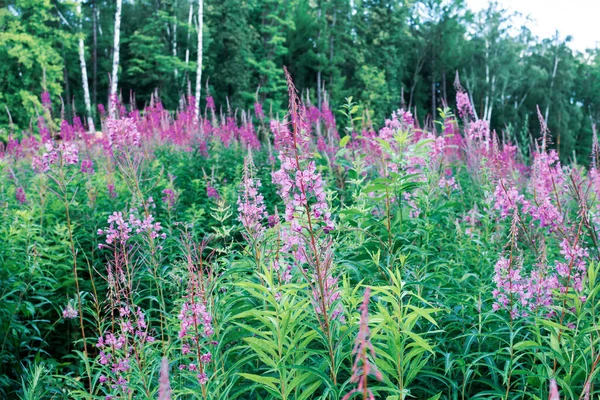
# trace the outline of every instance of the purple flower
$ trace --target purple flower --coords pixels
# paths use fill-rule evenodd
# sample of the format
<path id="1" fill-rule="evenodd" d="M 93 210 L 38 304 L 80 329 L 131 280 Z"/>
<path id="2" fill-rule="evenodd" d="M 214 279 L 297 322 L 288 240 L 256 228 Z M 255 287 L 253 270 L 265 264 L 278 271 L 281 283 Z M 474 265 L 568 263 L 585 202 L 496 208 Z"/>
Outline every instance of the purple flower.
<path id="1" fill-rule="evenodd" d="M 198 380 L 201 385 L 204 385 L 208 383 L 208 378 L 206 374 L 207 373 L 201 373 L 197 375 Z"/>
<path id="2" fill-rule="evenodd" d="M 16 188 L 15 192 L 16 200 L 22 205 L 27 203 L 26 195 L 24 190 L 23 187 L 20 186 Z"/>
<path id="3" fill-rule="evenodd" d="M 161 366 L 159 379 L 159 383 L 158 400 L 171 400 L 171 389 L 169 379 L 169 365 L 167 357 L 163 357 L 161 362 Z"/>
<path id="4" fill-rule="evenodd" d="M 62 315 L 64 319 L 74 319 L 78 317 L 78 312 L 73 306 L 70 302 L 69 302 L 62 312 Z"/>
<path id="5" fill-rule="evenodd" d="M 170 209 L 174 207 L 176 202 L 177 196 L 174 190 L 169 188 L 162 190 L 163 195 L 162 199 L 163 203 L 166 203 L 168 208 Z"/>
<path id="6" fill-rule="evenodd" d="M 263 108 L 261 103 L 257 101 L 257 102 L 254 103 L 254 109 L 255 115 L 261 122 L 264 118 L 264 115 Z"/>
<path id="7" fill-rule="evenodd" d="M 208 184 L 207 187 L 207 195 L 209 198 L 220 199 L 220 196 L 216 188 L 215 188 L 210 184 Z"/>
<path id="8" fill-rule="evenodd" d="M 262 223 L 263 219 L 267 216 L 266 207 L 264 203 L 264 197 L 258 192 L 261 185 L 260 180 L 254 178 L 254 166 L 250 152 L 245 159 L 242 188 L 242 193 L 237 202 L 238 206 L 239 217 L 238 218 L 246 230 L 245 234 L 248 240 L 256 241 L 261 238 L 265 229 Z"/>
<path id="9" fill-rule="evenodd" d="M 115 148 L 119 148 L 136 147 L 140 145 L 140 139 L 141 135 L 139 131 L 136 123 L 133 118 L 123 118 L 119 119 L 109 118 L 106 121 L 109 139 L 111 146 Z"/>
<path id="10" fill-rule="evenodd" d="M 212 358 L 212 354 L 209 352 L 202 355 L 201 354 L 200 361 L 205 364 L 206 364 L 211 362 Z"/>
<path id="11" fill-rule="evenodd" d="M 43 107 L 47 109 L 47 110 L 51 110 L 52 105 L 51 102 L 51 98 L 49 92 L 45 91 L 41 93 L 41 100 Z"/>
<path id="12" fill-rule="evenodd" d="M 458 91 L 456 95 L 456 100 L 458 113 L 461 118 L 466 118 L 474 115 L 474 114 L 469 97 L 467 93 L 462 91 Z"/>
<path id="13" fill-rule="evenodd" d="M 81 172 L 83 173 L 87 173 L 91 175 L 94 174 L 93 161 L 88 159 L 89 160 L 82 160 L 81 165 Z"/>
<path id="14" fill-rule="evenodd" d="M 117 196 L 117 195 L 114 184 L 110 183 L 106 185 L 109 193 L 109 196 L 112 198 L 116 198 Z"/>
<path id="15" fill-rule="evenodd" d="M 216 107 L 215 106 L 214 98 L 211 96 L 207 96 L 206 99 L 206 107 L 212 111 L 215 111 Z"/>
<path id="16" fill-rule="evenodd" d="M 352 369 L 351 382 L 359 384 L 342 398 L 342 400 L 350 399 L 354 393 L 365 393 L 369 399 L 374 400 L 373 392 L 368 387 L 368 375 L 375 377 L 378 381 L 383 381 L 383 376 L 374 364 L 375 352 L 372 344 L 370 338 L 368 307 L 370 295 L 370 288 L 366 288 L 363 301 L 360 307 L 361 314 L 359 331 L 354 345 L 353 353 L 356 357 Z"/>

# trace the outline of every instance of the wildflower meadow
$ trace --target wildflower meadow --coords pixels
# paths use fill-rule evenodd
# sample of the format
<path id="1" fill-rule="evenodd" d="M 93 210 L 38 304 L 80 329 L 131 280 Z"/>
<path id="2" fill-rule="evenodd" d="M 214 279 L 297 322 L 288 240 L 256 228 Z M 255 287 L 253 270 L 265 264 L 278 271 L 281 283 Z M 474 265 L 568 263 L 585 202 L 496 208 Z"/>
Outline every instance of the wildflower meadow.
<path id="1" fill-rule="evenodd" d="M 326 97 L 319 107 L 294 87 L 293 76 L 285 69 L 289 103 L 286 114 L 275 114 L 257 101 L 252 109 L 232 111 L 209 98 L 198 116 L 194 97 L 183 98 L 176 112 L 167 111 L 155 96 L 143 110 L 114 97 L 114 116 L 100 109 L 101 124 L 90 134 L 78 117 L 66 121 L 46 92 L 41 94 L 42 111 L 28 135 L 12 136 L 0 149 L 0 397 L 30 399 L 432 399 L 594 399 L 600 397 L 600 294 L 598 230 L 600 226 L 600 148 L 594 131 L 592 158 L 582 164 L 561 164 L 542 112 L 537 109 L 540 136 L 520 144 L 475 116 L 468 93 L 457 80 L 456 110 L 445 107 L 423 127 L 408 109 L 395 110 L 380 127 L 369 122 L 351 97 L 339 109 L 331 109 Z"/>

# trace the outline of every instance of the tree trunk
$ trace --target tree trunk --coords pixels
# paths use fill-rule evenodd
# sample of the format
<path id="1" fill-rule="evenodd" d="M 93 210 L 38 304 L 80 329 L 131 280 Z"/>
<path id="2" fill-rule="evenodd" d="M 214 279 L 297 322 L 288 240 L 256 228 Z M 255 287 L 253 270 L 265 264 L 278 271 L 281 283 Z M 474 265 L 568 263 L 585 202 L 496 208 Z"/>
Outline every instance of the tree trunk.
<path id="1" fill-rule="evenodd" d="M 432 66 L 431 87 L 431 93 L 432 97 L 431 101 L 432 113 L 432 119 L 435 120 L 436 116 L 437 101 L 436 96 L 436 90 L 435 69 L 435 53 L 433 52 L 432 62 Z"/>
<path id="2" fill-rule="evenodd" d="M 61 113 L 61 119 L 65 119 L 70 120 L 70 115 L 68 111 L 68 107 L 71 97 L 71 93 L 69 81 L 69 77 L 67 63 L 65 63 L 64 70 L 65 93 L 65 97 L 63 101 Z M 64 44 L 63 47 L 63 57 L 66 61 L 66 55 L 64 49 Z M 65 104 L 66 101 L 66 106 Z"/>
<path id="3" fill-rule="evenodd" d="M 187 45 L 185 57 L 185 61 L 186 67 L 187 67 L 189 63 L 190 50 L 191 38 L 192 22 L 193 14 L 193 2 L 190 2 L 188 21 L 187 40 Z"/>
<path id="4" fill-rule="evenodd" d="M 84 99 L 86 110 L 88 128 L 91 133 L 95 132 L 94 120 L 93 120 L 91 108 L 90 95 L 88 80 L 87 69 L 85 57 L 85 51 L 83 37 L 82 26 L 83 16 L 81 10 L 81 0 L 78 0 L 76 4 L 77 4 L 77 13 L 80 19 L 79 22 L 79 26 L 80 34 L 78 42 L 79 54 L 83 88 L 84 94 Z"/>
<path id="5" fill-rule="evenodd" d="M 173 32 L 172 37 L 172 54 L 175 59 L 177 56 L 177 12 L 176 14 L 177 1 L 175 0 L 173 4 L 174 14 Z M 174 69 L 174 76 L 176 80 L 178 76 L 178 70 L 176 66 Z"/>
<path id="6" fill-rule="evenodd" d="M 548 96 L 548 101 L 545 112 L 545 118 L 546 124 L 548 121 L 549 113 L 552 94 L 553 94 L 553 89 L 557 72 L 558 62 L 559 64 L 558 49 L 558 32 L 557 30 L 555 37 L 555 50 L 554 65 L 551 79 L 550 88 L 550 96 Z"/>
<path id="7" fill-rule="evenodd" d="M 333 73 L 334 67 L 333 69 L 334 47 L 334 32 L 336 24 L 337 10 L 337 8 L 334 8 L 333 13 L 332 21 L 331 30 L 329 41 L 329 57 L 330 67 L 332 72 L 330 74 L 330 85 L 329 89 L 331 92 L 333 85 Z"/>
<path id="8" fill-rule="evenodd" d="M 320 111 L 321 109 L 321 104 L 322 100 L 321 93 L 321 83 L 322 75 L 321 66 L 319 64 L 317 74 L 317 106 Z M 317 13 L 319 23 L 319 27 L 317 35 L 317 45 L 320 46 L 321 38 L 321 25 L 322 9 L 320 3 Z M 320 61 L 321 52 L 319 47 L 319 51 L 317 55 Z"/>
<path id="9" fill-rule="evenodd" d="M 443 68 L 442 73 L 442 81 L 443 95 L 444 107 L 446 107 L 448 106 L 447 95 L 447 89 L 446 72 L 445 68 Z"/>
<path id="10" fill-rule="evenodd" d="M 487 120 L 488 109 L 489 105 L 490 98 L 490 79 L 489 56 L 489 42 L 486 38 L 485 45 L 485 89 L 485 103 L 483 113 L 483 117 L 482 115 L 483 120 Z"/>
<path id="11" fill-rule="evenodd" d="M 121 13 L 122 9 L 122 0 L 117 0 L 117 7 L 115 15 L 114 41 L 113 44 L 113 59 L 112 68 L 111 85 L 109 103 L 109 115 L 111 118 L 115 118 L 117 99 L 118 77 L 120 48 L 119 44 L 120 40 Z"/>
<path id="12" fill-rule="evenodd" d="M 92 104 L 95 105 L 97 104 L 97 30 L 98 20 L 97 5 L 95 0 L 94 0 L 92 4 L 93 8 L 92 25 L 93 47 L 92 54 L 93 72 L 92 95 Z"/>
<path id="13" fill-rule="evenodd" d="M 493 110 L 494 104 L 495 93 L 496 85 L 496 75 L 493 75 L 492 78 L 491 85 L 491 89 L 490 102 L 488 108 L 488 113 L 486 119 L 486 121 L 491 122 L 491 118 Z"/>
<path id="14" fill-rule="evenodd" d="M 195 115 L 199 120 L 200 112 L 200 106 L 201 84 L 202 65 L 203 47 L 202 43 L 203 23 L 203 0 L 198 0 L 198 45 L 197 68 L 196 80 L 195 97 Z"/>

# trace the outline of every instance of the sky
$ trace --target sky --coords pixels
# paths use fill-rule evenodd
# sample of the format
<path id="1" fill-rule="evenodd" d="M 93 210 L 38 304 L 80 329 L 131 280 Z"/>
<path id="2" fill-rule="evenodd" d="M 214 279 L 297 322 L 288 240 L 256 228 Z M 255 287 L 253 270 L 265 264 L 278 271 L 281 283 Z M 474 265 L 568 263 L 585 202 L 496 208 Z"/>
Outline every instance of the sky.
<path id="1" fill-rule="evenodd" d="M 558 28 L 560 39 L 570 35 L 573 39 L 570 44 L 572 48 L 583 52 L 587 48 L 600 46 L 600 0 L 497 0 L 501 5 L 510 11 L 516 11 L 530 17 L 533 21 L 526 24 L 534 34 L 543 38 L 553 37 Z M 467 4 L 475 12 L 487 7 L 489 0 L 467 0 Z"/>

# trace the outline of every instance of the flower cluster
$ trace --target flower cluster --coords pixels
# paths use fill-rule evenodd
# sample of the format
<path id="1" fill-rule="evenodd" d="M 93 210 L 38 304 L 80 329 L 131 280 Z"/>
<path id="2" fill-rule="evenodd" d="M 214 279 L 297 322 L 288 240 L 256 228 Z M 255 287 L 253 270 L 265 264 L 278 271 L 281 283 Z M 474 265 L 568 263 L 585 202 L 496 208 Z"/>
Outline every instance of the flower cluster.
<path id="1" fill-rule="evenodd" d="M 214 333 L 212 322 L 212 316 L 207 308 L 204 300 L 200 293 L 196 294 L 195 291 L 199 289 L 196 278 L 190 276 L 189 290 L 187 300 L 182 307 L 178 317 L 180 321 L 180 329 L 178 335 L 182 343 L 182 354 L 188 358 L 195 358 L 199 363 L 198 365 L 193 361 L 180 365 L 180 370 L 186 369 L 195 373 L 198 380 L 201 385 L 205 385 L 208 381 L 208 377 L 204 365 L 212 362 L 212 355 L 210 351 L 202 353 L 201 348 L 202 342 L 206 342 Z M 191 356 L 195 353 L 195 357 Z"/>
<path id="2" fill-rule="evenodd" d="M 285 204 L 285 220 L 291 223 L 292 230 L 299 233 L 304 229 L 316 230 L 320 226 L 327 233 L 334 229 L 334 226 L 326 199 L 326 195 L 321 174 L 316 171 L 316 165 L 314 161 L 308 162 L 305 169 L 301 169 L 293 158 L 280 155 L 281 168 L 272 174 L 273 182 L 280 186 L 279 193 Z"/>
<path id="3" fill-rule="evenodd" d="M 213 185 L 209 183 L 207 186 L 206 190 L 207 196 L 208 198 L 212 198 L 216 200 L 220 199 L 220 196 L 216 188 L 212 186 Z"/>
<path id="4" fill-rule="evenodd" d="M 138 129 L 138 126 L 133 118 L 123 118 L 119 119 L 109 118 L 105 122 L 108 133 L 109 141 L 112 147 L 117 148 L 121 148 L 136 147 L 140 145 L 140 141 L 141 135 Z"/>
<path id="5" fill-rule="evenodd" d="M 175 190 L 170 188 L 167 188 L 162 191 L 163 196 L 161 200 L 162 200 L 162 202 L 166 204 L 168 209 L 173 209 L 175 206 L 178 198 L 178 194 Z"/>
<path id="6" fill-rule="evenodd" d="M 109 225 L 106 229 L 98 229 L 98 235 L 106 235 L 105 241 L 106 245 L 124 245 L 131 237 L 133 233 L 137 234 L 146 233 L 150 238 L 155 239 L 160 238 L 165 239 L 167 234 L 159 232 L 163 229 L 160 222 L 154 222 L 154 218 L 150 213 L 141 219 L 136 217 L 136 209 L 132 209 L 127 220 L 121 212 L 114 212 L 109 216 L 107 221 Z M 106 246 L 100 243 L 99 249 Z"/>
<path id="7" fill-rule="evenodd" d="M 74 319 L 78 317 L 78 313 L 77 309 L 73 306 L 72 302 L 69 302 L 62 311 L 62 315 L 63 319 Z"/>
<path id="8" fill-rule="evenodd" d="M 82 160 L 81 165 L 81 169 L 80 169 L 82 173 L 86 173 L 91 175 L 95 173 L 94 172 L 93 161 L 88 159 L 89 160 Z"/>
<path id="9" fill-rule="evenodd" d="M 108 368 L 108 376 L 102 375 L 99 380 L 103 384 L 107 384 L 115 393 L 123 395 L 129 395 L 131 391 L 128 380 L 132 366 L 131 362 L 139 362 L 139 355 L 146 344 L 150 344 L 154 342 L 156 338 L 148 334 L 148 328 L 143 311 L 138 306 L 135 310 L 130 306 L 124 305 L 118 308 L 118 318 L 115 327 L 115 331 L 110 331 L 99 337 L 96 346 L 99 350 L 98 361 L 100 365 Z"/>
<path id="10" fill-rule="evenodd" d="M 257 102 L 254 103 L 254 108 L 255 116 L 261 121 L 263 121 L 265 116 L 264 117 L 263 107 L 261 103 L 257 101 Z"/>
<path id="11" fill-rule="evenodd" d="M 458 91 L 456 95 L 456 101 L 458 113 L 460 117 L 464 119 L 468 117 L 473 116 L 474 114 L 468 93 L 460 91 Z"/>
<path id="12" fill-rule="evenodd" d="M 368 379 L 369 375 L 374 376 L 378 381 L 383 381 L 383 376 L 374 364 L 375 354 L 370 335 L 368 307 L 370 296 L 370 288 L 366 288 L 363 301 L 360 307 L 361 314 L 360 319 L 360 326 L 352 354 L 356 356 L 352 369 L 351 382 L 359 384 L 342 398 L 342 400 L 350 399 L 354 393 L 363 393 L 363 399 L 375 400 L 372 390 L 368 388 Z"/>
<path id="13" fill-rule="evenodd" d="M 247 239 L 254 242 L 261 238 L 265 229 L 263 225 L 264 218 L 268 216 L 263 196 L 258 192 L 261 185 L 261 181 L 253 177 L 254 165 L 250 153 L 246 158 L 244 164 L 244 169 L 242 187 L 242 192 L 237 201 L 239 216 L 238 218 L 246 230 Z"/>
<path id="14" fill-rule="evenodd" d="M 16 198 L 20 205 L 21 204 L 22 205 L 27 203 L 26 195 L 24 190 L 23 187 L 20 186 L 16 188 L 15 193 Z"/>
<path id="15" fill-rule="evenodd" d="M 74 165 L 79 162 L 78 149 L 76 145 L 72 142 L 61 142 L 56 148 L 51 140 L 50 140 L 44 143 L 45 149 L 46 150 L 41 157 L 34 156 L 32 160 L 32 165 L 35 171 L 40 172 L 45 172 L 49 171 L 51 165 L 57 164 L 68 165 Z"/>

